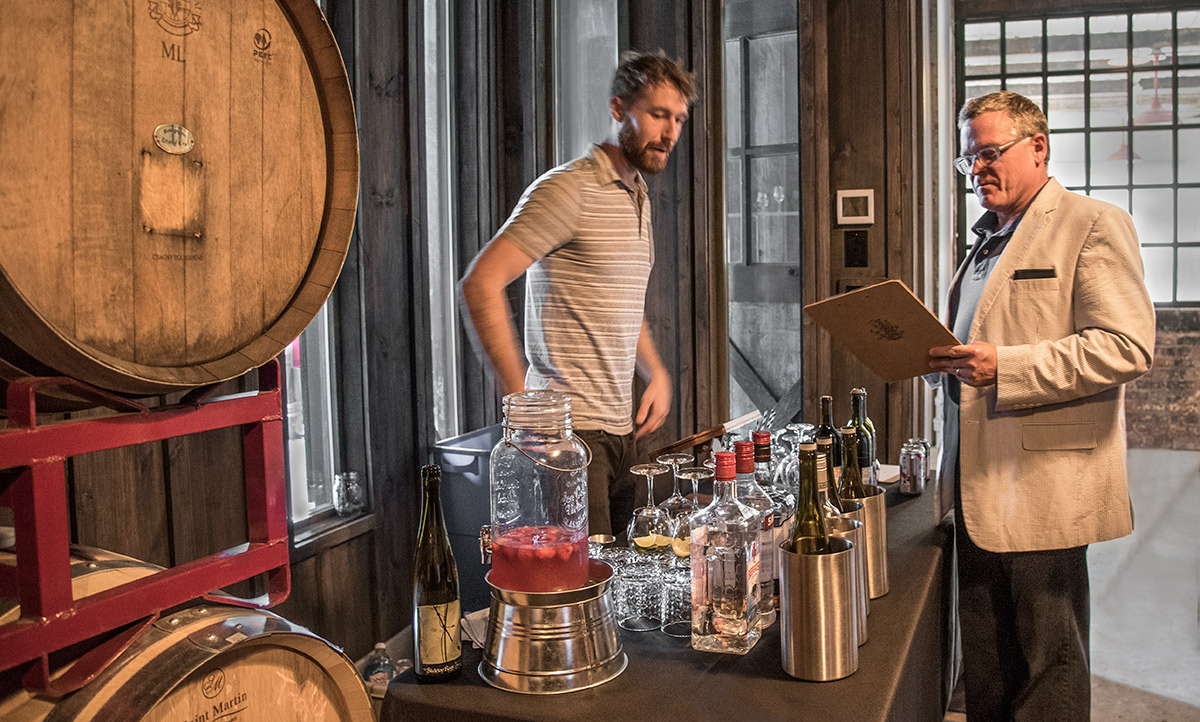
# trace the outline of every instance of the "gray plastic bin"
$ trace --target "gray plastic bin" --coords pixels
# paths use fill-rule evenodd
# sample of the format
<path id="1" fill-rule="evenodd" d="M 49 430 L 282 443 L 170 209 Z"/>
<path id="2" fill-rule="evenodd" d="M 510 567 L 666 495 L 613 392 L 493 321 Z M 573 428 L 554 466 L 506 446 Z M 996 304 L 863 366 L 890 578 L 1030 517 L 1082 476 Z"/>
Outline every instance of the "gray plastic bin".
<path id="1" fill-rule="evenodd" d="M 459 574 L 461 605 L 464 614 L 488 606 L 490 602 L 490 588 L 484 577 L 490 566 L 481 564 L 478 539 L 480 527 L 490 523 L 489 463 L 491 450 L 502 436 L 502 426 L 497 424 L 439 441 L 434 446 L 433 463 L 441 467 L 441 496 L 446 523 Z"/>

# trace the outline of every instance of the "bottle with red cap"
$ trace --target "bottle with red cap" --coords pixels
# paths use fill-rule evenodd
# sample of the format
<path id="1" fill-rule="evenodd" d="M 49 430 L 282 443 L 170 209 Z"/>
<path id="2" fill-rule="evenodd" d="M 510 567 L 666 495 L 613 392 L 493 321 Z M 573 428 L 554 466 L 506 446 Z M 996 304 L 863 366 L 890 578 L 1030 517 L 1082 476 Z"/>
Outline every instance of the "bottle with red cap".
<path id="1" fill-rule="evenodd" d="M 774 517 L 771 499 L 758 484 L 755 477 L 754 444 L 750 441 L 735 441 L 736 498 L 757 512 L 758 538 L 761 559 L 760 582 L 760 608 L 759 623 L 763 629 L 773 624 L 776 617 L 774 595 L 775 582 Z"/>
<path id="2" fill-rule="evenodd" d="M 709 505 L 689 516 L 692 584 L 692 647 L 698 650 L 736 654 L 745 654 L 756 644 L 761 635 L 759 622 L 761 561 L 759 541 L 760 513 L 738 500 L 735 455 L 729 452 L 718 452 L 715 457 L 714 499 Z"/>

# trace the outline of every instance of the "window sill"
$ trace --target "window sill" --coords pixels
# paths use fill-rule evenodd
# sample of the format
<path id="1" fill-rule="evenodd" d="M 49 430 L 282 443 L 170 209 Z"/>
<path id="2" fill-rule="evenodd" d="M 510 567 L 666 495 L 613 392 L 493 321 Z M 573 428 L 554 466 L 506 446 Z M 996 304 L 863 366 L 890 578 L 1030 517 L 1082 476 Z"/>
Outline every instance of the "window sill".
<path id="1" fill-rule="evenodd" d="M 352 518 L 342 518 L 333 514 L 323 517 L 318 517 L 305 523 L 301 531 L 294 532 L 290 554 L 290 563 L 297 563 L 373 530 L 376 526 L 375 515 L 369 512 L 364 513 Z"/>

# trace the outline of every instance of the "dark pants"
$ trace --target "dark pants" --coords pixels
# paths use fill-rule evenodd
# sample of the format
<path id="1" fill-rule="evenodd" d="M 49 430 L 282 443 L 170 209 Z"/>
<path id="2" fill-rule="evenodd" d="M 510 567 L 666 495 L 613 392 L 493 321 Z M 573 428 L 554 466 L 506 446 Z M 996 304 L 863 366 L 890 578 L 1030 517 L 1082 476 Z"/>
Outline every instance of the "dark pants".
<path id="1" fill-rule="evenodd" d="M 638 505 L 636 480 L 629 470 L 636 462 L 636 446 L 633 433 L 617 436 L 602 430 L 579 430 L 574 433 L 591 448 L 592 460 L 588 467 L 589 509 L 589 534 L 620 534 L 625 531 L 634 509 Z"/>
<path id="2" fill-rule="evenodd" d="M 1050 551 L 995 553 L 978 548 L 970 539 L 958 504 L 955 514 L 959 596 L 967 719 L 971 722 L 1067 722 L 1090 719 L 1089 619 L 1089 586 L 1085 546 Z"/>

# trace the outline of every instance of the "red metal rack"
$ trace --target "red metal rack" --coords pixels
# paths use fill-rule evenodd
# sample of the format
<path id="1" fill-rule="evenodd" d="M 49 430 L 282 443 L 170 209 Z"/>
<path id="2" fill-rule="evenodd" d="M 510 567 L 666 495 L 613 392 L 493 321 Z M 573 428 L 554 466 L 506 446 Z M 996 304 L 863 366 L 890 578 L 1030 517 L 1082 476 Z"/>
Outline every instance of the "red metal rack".
<path id="1" fill-rule="evenodd" d="M 192 391 L 180 405 L 153 410 L 69 378 L 25 378 L 9 383 L 7 397 L 8 427 L 0 432 L 0 471 L 14 469 L 16 477 L 7 482 L 0 478 L 0 504 L 13 510 L 17 566 L 0 566 L 0 595 L 20 600 L 21 618 L 0 627 L 0 670 L 29 665 L 22 678 L 25 688 L 59 697 L 84 685 L 121 653 L 163 610 L 196 598 L 239 606 L 267 608 L 286 599 L 290 586 L 279 366 L 275 360 L 259 369 L 259 393 L 205 402 L 215 386 Z M 242 426 L 248 543 L 225 550 L 77 600 L 72 597 L 65 461 L 76 455 L 231 427 Z M 126 413 L 104 418 L 74 420 L 43 426 L 36 424 L 36 389 L 50 385 L 68 388 L 75 394 Z M 50 653 L 127 625 L 131 626 L 79 658 L 64 675 L 51 678 Z M 267 593 L 252 600 L 212 594 L 214 590 L 266 573 Z"/>

